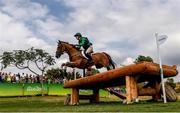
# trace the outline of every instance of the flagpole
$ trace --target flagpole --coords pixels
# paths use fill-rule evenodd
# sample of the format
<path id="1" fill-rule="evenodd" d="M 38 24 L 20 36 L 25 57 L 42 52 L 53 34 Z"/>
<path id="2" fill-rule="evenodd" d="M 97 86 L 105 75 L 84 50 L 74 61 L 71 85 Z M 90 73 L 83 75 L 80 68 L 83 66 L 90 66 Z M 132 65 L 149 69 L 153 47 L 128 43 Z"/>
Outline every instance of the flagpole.
<path id="1" fill-rule="evenodd" d="M 167 103 L 166 95 L 164 82 L 163 71 L 161 59 L 160 50 L 158 40 L 158 33 L 155 33 L 156 40 L 157 46 L 157 50 L 159 62 L 160 70 L 161 82 L 162 86 L 163 94 L 164 103 Z"/>

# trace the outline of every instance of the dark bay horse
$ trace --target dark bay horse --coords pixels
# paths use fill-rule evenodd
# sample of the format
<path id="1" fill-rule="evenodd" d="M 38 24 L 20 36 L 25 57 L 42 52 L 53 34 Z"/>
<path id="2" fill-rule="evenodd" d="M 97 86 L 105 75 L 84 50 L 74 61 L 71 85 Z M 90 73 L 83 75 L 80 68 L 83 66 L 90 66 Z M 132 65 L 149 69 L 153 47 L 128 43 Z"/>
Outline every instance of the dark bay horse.
<path id="1" fill-rule="evenodd" d="M 108 70 L 113 69 L 115 68 L 115 64 L 111 58 L 108 54 L 104 52 L 100 53 L 94 53 L 93 52 L 92 57 L 94 64 L 88 64 L 88 60 L 82 55 L 81 51 L 76 48 L 73 44 L 70 44 L 66 42 L 60 41 L 58 41 L 58 44 L 56 52 L 56 58 L 59 58 L 62 54 L 66 53 L 70 56 L 69 57 L 70 62 L 65 62 L 67 63 L 62 64 L 62 66 L 72 67 L 73 68 L 75 67 L 81 69 L 86 69 L 94 65 L 95 65 L 97 69 L 104 67 L 108 68 L 106 69 Z"/>

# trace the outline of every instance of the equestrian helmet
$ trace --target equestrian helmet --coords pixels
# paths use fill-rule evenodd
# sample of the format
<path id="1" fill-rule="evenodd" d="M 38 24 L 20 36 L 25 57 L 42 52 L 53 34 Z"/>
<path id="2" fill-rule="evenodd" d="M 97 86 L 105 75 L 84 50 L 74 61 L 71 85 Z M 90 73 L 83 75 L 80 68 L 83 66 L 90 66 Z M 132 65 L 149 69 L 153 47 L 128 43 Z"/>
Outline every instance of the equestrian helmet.
<path id="1" fill-rule="evenodd" d="M 77 33 L 73 36 L 76 37 L 77 36 L 82 37 L 81 33 Z"/>

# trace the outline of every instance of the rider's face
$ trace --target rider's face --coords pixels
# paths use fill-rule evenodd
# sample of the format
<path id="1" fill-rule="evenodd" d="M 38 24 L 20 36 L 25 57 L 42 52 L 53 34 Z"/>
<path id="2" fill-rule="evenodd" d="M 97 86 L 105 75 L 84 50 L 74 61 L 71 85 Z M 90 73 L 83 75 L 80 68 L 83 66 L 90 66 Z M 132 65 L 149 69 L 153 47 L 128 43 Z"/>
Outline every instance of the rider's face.
<path id="1" fill-rule="evenodd" d="M 78 36 L 75 37 L 77 38 L 75 39 L 80 40 L 80 37 Z"/>

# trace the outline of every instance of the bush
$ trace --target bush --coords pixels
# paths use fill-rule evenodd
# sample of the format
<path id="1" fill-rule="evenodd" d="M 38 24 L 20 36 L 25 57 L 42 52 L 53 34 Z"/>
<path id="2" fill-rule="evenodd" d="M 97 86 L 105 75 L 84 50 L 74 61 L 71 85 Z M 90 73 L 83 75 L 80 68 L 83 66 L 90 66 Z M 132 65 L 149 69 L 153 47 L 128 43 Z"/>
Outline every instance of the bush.
<path id="1" fill-rule="evenodd" d="M 153 62 L 153 59 L 149 56 L 147 56 L 139 55 L 137 59 L 136 57 L 135 63 L 142 62 L 142 61 Z"/>

